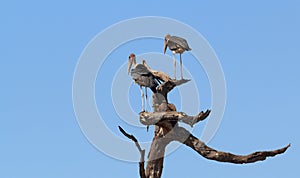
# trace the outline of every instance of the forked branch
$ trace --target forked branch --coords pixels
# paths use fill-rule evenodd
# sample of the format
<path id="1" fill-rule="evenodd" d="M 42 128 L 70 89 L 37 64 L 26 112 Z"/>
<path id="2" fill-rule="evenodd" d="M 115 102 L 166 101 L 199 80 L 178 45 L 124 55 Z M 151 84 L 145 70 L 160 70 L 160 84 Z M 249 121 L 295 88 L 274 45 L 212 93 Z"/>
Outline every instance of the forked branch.
<path id="1" fill-rule="evenodd" d="M 140 177 L 142 178 L 146 178 L 144 164 L 145 160 L 144 162 L 145 150 L 143 149 L 141 149 L 140 145 L 137 140 L 134 136 L 127 133 L 126 133 L 122 127 L 118 126 L 119 129 L 122 134 L 133 141 L 138 149 L 140 153 L 141 158 L 140 156 L 139 169 Z"/>

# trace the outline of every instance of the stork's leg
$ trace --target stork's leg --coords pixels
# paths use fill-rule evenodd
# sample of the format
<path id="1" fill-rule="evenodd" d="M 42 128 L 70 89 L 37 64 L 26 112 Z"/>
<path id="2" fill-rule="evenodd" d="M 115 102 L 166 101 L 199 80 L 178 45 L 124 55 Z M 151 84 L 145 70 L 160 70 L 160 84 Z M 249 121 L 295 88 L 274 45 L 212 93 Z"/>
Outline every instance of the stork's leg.
<path id="1" fill-rule="evenodd" d="M 147 91 L 147 87 L 145 87 L 145 91 L 146 101 L 146 111 L 147 113 L 149 103 L 148 102 L 148 96 Z M 149 127 L 149 126 L 147 126 L 146 130 L 148 133 Z"/>
<path id="2" fill-rule="evenodd" d="M 141 94 L 142 100 L 142 112 L 146 111 L 145 110 L 144 105 L 144 93 L 141 85 L 140 87 Z"/>
<path id="3" fill-rule="evenodd" d="M 148 107 L 148 101 L 147 88 L 145 86 L 145 90 L 146 102 L 146 106 L 145 110 L 147 113 Z"/>
<path id="4" fill-rule="evenodd" d="M 182 57 L 180 52 L 180 71 L 181 81 L 183 79 L 182 68 Z"/>
<path id="5" fill-rule="evenodd" d="M 173 53 L 174 67 L 174 78 L 176 81 L 176 64 L 175 53 Z"/>

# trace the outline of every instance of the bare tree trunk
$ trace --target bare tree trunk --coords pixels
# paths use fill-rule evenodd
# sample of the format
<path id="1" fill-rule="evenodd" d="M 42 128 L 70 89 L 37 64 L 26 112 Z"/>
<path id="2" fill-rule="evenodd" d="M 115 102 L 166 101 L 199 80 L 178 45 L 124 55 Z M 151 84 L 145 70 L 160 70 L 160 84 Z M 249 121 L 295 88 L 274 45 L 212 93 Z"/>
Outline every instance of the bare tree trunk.
<path id="1" fill-rule="evenodd" d="M 147 178 L 160 178 L 162 173 L 164 160 L 165 149 L 167 145 L 170 141 L 164 138 L 165 132 L 166 132 L 163 127 L 157 126 L 156 125 L 155 131 L 155 135 L 152 142 L 150 152 L 149 150 L 148 160 L 145 173 Z"/>
<path id="2" fill-rule="evenodd" d="M 163 83 L 157 88 L 157 92 L 152 94 L 153 112 L 144 112 L 140 113 L 140 122 L 145 125 L 155 125 L 154 137 L 152 141 L 151 147 L 148 155 L 148 159 L 146 168 L 145 170 L 144 160 L 145 150 L 142 150 L 137 140 L 134 136 L 127 133 L 120 127 L 119 128 L 122 133 L 128 138 L 135 142 L 141 156 L 139 166 L 140 178 L 160 178 L 163 170 L 164 158 L 166 146 L 173 141 L 177 141 L 191 148 L 205 158 L 221 162 L 226 162 L 238 164 L 251 163 L 264 160 L 268 157 L 271 157 L 285 152 L 290 146 L 290 144 L 280 149 L 269 151 L 260 151 L 252 153 L 248 155 L 236 155 L 231 153 L 219 151 L 209 147 L 205 143 L 201 141 L 184 128 L 178 126 L 177 122 L 182 122 L 188 124 L 192 127 L 197 123 L 207 118 L 210 113 L 210 109 L 205 112 L 201 111 L 197 116 L 190 116 L 182 112 L 176 112 L 176 107 L 168 101 L 167 95 L 173 88 L 189 81 L 190 80 L 172 80 L 169 76 L 162 72 L 153 70 L 148 66 L 143 59 L 143 64 L 150 70 L 155 77 L 163 81 Z"/>
<path id="3" fill-rule="evenodd" d="M 170 125 L 172 125 L 168 122 L 164 122 L 155 126 L 154 138 L 153 139 L 149 153 L 148 158 L 148 160 L 145 173 L 147 178 L 160 178 L 162 174 L 164 159 L 165 149 L 168 144 L 169 144 L 170 140 L 165 138 L 165 136 L 170 130 Z M 158 92 L 153 94 L 153 106 L 154 112 L 164 112 L 168 111 L 168 108 L 167 91 L 166 87 L 161 87 L 156 91 Z M 163 85 L 161 86 L 165 86 L 169 87 L 169 85 Z"/>

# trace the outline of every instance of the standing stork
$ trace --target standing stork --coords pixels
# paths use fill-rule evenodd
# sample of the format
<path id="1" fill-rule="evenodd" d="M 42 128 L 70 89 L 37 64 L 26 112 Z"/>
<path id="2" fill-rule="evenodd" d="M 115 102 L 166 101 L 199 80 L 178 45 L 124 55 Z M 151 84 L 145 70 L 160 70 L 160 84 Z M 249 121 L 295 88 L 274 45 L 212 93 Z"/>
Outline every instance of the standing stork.
<path id="1" fill-rule="evenodd" d="M 185 52 L 186 51 L 190 51 L 191 49 L 188 44 L 186 40 L 180 37 L 174 36 L 170 36 L 172 35 L 168 34 L 165 36 L 164 47 L 164 55 L 168 46 L 170 50 L 171 50 L 173 54 L 174 64 L 174 75 L 176 80 L 176 63 L 175 54 L 180 54 L 180 73 L 181 79 L 183 79 L 182 72 L 182 59 L 181 54 Z"/>
<path id="2" fill-rule="evenodd" d="M 145 111 L 144 102 L 144 93 L 142 87 L 145 87 L 146 99 L 147 101 L 147 88 L 150 88 L 154 94 L 155 92 L 156 94 L 156 88 L 158 85 L 158 79 L 142 64 L 136 64 L 136 58 L 134 53 L 130 54 L 128 64 L 128 75 L 131 71 L 132 80 L 133 79 L 135 83 L 137 83 L 140 87 L 141 94 L 142 100 L 142 111 Z"/>

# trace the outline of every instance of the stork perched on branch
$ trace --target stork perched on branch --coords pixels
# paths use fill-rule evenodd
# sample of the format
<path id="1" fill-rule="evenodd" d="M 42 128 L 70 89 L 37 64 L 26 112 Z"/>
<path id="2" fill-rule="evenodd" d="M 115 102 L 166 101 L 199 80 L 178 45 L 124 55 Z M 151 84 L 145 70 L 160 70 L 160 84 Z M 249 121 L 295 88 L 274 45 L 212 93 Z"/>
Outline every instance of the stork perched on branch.
<path id="1" fill-rule="evenodd" d="M 156 88 L 158 85 L 159 80 L 142 64 L 136 64 L 136 58 L 134 53 L 130 54 L 128 64 L 128 74 L 131 73 L 132 78 L 136 84 L 137 83 L 140 87 L 141 94 L 142 100 L 142 111 L 145 111 L 144 102 L 144 93 L 142 87 L 145 87 L 146 99 L 146 101 L 148 97 L 147 94 L 147 88 L 150 88 L 154 94 L 155 92 L 156 94 Z"/>
<path id="2" fill-rule="evenodd" d="M 171 50 L 173 54 L 174 64 L 174 77 L 176 80 L 176 63 L 175 54 L 180 54 L 180 75 L 181 79 L 183 79 L 182 70 L 182 59 L 181 54 L 185 52 L 186 51 L 190 51 L 191 49 L 188 44 L 186 40 L 180 37 L 174 36 L 172 36 L 168 34 L 165 36 L 164 47 L 164 55 L 168 46 L 170 50 Z"/>

